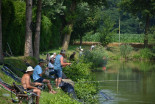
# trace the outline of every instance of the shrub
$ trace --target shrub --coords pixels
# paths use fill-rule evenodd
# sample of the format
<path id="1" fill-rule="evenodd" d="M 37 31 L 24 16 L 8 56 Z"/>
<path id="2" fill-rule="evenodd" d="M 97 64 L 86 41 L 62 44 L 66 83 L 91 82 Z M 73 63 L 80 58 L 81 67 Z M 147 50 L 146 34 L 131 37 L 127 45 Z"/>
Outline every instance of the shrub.
<path id="1" fill-rule="evenodd" d="M 93 76 L 91 72 L 91 69 L 90 68 L 92 64 L 91 63 L 87 63 L 82 60 L 84 59 L 82 59 L 77 62 L 72 63 L 72 65 L 68 67 L 65 68 L 63 72 L 67 75 L 67 77 L 71 79 L 75 82 L 75 87 L 74 85 L 76 96 L 77 94 L 77 98 L 81 100 L 79 101 L 83 101 L 83 102 L 92 104 L 97 103 L 97 97 L 95 97 L 96 92 L 97 94 L 98 88 L 98 83 L 85 83 L 88 82 L 92 82 L 90 81 L 94 80 Z"/>
<path id="2" fill-rule="evenodd" d="M 126 44 L 125 45 L 121 45 L 120 48 L 120 52 L 122 57 L 126 59 L 127 59 L 127 58 L 132 50 L 133 50 L 133 47 L 129 46 L 131 45 Z"/>
<path id="3" fill-rule="evenodd" d="M 97 104 L 98 100 L 97 101 L 97 96 L 94 95 L 97 93 L 98 89 L 97 85 L 98 87 L 98 83 L 92 83 L 88 81 L 83 79 L 84 80 L 79 80 L 78 83 L 75 84 L 75 91 L 77 95 L 78 99 L 82 99 L 85 103 L 92 104 Z"/>
<path id="4" fill-rule="evenodd" d="M 102 46 L 99 46 L 95 47 L 95 49 L 91 51 L 88 50 L 84 52 L 84 60 L 87 62 L 92 62 L 93 63 L 92 66 L 93 68 L 96 67 L 102 66 L 103 62 L 104 62 L 103 57 L 106 56 L 106 53 Z"/>
<path id="5" fill-rule="evenodd" d="M 151 59 L 152 57 L 152 53 L 150 49 L 146 48 L 140 50 L 140 55 L 142 59 Z"/>
<path id="6" fill-rule="evenodd" d="M 78 64 L 77 62 L 73 62 L 71 66 L 69 66 L 64 69 L 64 73 L 66 74 L 68 78 L 70 78 L 74 81 L 76 81 L 82 79 L 89 79 L 91 71 L 90 66 L 91 68 L 91 63 L 84 63 L 84 61 L 83 60 L 79 60 Z"/>

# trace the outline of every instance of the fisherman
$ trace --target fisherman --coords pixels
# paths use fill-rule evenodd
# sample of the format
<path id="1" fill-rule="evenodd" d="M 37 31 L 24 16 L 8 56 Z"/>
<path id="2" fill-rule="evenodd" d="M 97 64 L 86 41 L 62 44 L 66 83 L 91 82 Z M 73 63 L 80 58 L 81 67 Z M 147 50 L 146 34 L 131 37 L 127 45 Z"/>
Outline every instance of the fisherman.
<path id="1" fill-rule="evenodd" d="M 70 56 L 69 60 L 72 61 L 76 60 L 75 59 L 74 60 L 76 52 L 73 52 Z"/>
<path id="2" fill-rule="evenodd" d="M 54 75 L 55 75 L 54 66 L 54 58 L 51 58 L 49 63 L 48 64 L 48 69 L 49 67 L 48 73 L 49 71 L 48 75 L 49 77 L 54 78 L 53 74 Z"/>
<path id="3" fill-rule="evenodd" d="M 83 54 L 83 49 L 81 49 L 79 53 L 79 56 L 80 58 Z"/>
<path id="4" fill-rule="evenodd" d="M 55 60 L 56 54 L 54 51 L 53 55 L 50 56 L 50 60 L 53 59 L 51 60 Z"/>
<path id="5" fill-rule="evenodd" d="M 21 82 L 24 89 L 30 91 L 31 93 L 31 91 L 37 94 L 36 99 L 36 104 L 39 104 L 39 100 L 41 92 L 40 89 L 39 89 L 36 87 L 33 86 L 41 86 L 42 84 L 37 82 L 33 83 L 31 82 L 30 77 L 33 73 L 34 69 L 30 66 L 28 67 L 27 68 L 26 72 L 22 77 Z"/>
<path id="6" fill-rule="evenodd" d="M 44 65 L 45 61 L 42 59 L 40 59 L 39 62 L 39 64 L 34 68 L 33 77 L 34 82 L 44 83 L 48 83 L 47 84 L 49 91 L 49 93 L 55 94 L 57 92 L 53 90 L 49 80 L 42 78 L 42 75 L 46 73 L 44 72 L 49 69 L 48 68 L 47 66 L 43 72 L 42 68 Z"/>
<path id="7" fill-rule="evenodd" d="M 54 69 L 56 73 L 56 77 L 55 81 L 56 83 L 56 87 L 59 88 L 59 84 L 61 83 L 62 75 L 62 67 L 64 67 L 71 64 L 72 63 L 64 63 L 65 50 L 61 50 L 60 52 L 61 53 L 57 55 L 55 59 L 54 68 Z"/>

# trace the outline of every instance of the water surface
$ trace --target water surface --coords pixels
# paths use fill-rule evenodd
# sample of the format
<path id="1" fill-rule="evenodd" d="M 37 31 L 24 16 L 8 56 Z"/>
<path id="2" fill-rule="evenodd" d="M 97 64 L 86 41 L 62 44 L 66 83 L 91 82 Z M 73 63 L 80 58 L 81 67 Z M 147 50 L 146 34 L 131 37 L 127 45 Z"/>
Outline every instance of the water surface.
<path id="1" fill-rule="evenodd" d="M 100 86 L 102 90 L 99 93 L 100 99 L 99 99 L 101 104 L 155 104 L 155 63 L 151 62 L 118 62 L 112 61 L 114 62 L 108 62 L 107 66 L 106 67 L 107 69 L 101 72 L 95 72 L 96 78 L 100 83 Z"/>

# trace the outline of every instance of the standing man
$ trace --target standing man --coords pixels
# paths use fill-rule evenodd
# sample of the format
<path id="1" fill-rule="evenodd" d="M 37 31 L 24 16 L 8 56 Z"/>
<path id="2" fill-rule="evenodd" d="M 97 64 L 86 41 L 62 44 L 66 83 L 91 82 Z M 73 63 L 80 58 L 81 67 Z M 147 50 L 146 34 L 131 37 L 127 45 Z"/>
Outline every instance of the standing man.
<path id="1" fill-rule="evenodd" d="M 64 63 L 65 50 L 61 50 L 60 52 L 61 53 L 57 55 L 55 59 L 54 68 L 56 75 L 56 80 L 55 78 L 56 86 L 58 89 L 59 87 L 60 82 L 61 84 L 62 74 L 62 67 L 64 67 L 71 64 L 72 63 Z"/>
<path id="2" fill-rule="evenodd" d="M 49 80 L 42 78 L 42 75 L 46 73 L 44 72 L 49 69 L 48 68 L 47 66 L 46 68 L 43 72 L 42 69 L 43 65 L 44 66 L 45 61 L 42 59 L 40 59 L 39 62 L 39 64 L 34 68 L 33 77 L 34 82 L 44 83 L 48 83 L 47 84 L 49 91 L 49 93 L 55 94 L 56 92 L 53 90 Z"/>
<path id="3" fill-rule="evenodd" d="M 40 93 L 41 94 L 41 92 L 40 89 L 37 88 L 37 87 L 33 87 L 33 86 L 38 86 L 38 85 L 41 86 L 42 85 L 41 83 L 37 83 L 37 82 L 36 83 L 31 83 L 30 77 L 33 74 L 33 70 L 34 70 L 31 66 L 27 67 L 26 73 L 22 76 L 21 82 L 23 87 L 25 90 L 28 90 L 31 91 L 37 94 L 37 96 L 36 96 L 36 104 L 39 104 Z M 34 85 L 32 86 L 32 85 Z"/>

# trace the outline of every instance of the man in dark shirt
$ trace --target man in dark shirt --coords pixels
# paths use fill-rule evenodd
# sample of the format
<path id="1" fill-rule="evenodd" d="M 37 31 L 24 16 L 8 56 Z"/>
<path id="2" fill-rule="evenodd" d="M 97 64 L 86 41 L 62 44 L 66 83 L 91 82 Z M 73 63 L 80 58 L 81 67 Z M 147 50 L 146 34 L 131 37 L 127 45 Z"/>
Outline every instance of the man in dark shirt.
<path id="1" fill-rule="evenodd" d="M 74 61 L 75 56 L 76 52 L 73 52 L 70 57 L 69 59 L 70 61 Z"/>

